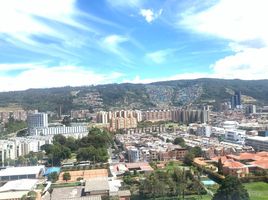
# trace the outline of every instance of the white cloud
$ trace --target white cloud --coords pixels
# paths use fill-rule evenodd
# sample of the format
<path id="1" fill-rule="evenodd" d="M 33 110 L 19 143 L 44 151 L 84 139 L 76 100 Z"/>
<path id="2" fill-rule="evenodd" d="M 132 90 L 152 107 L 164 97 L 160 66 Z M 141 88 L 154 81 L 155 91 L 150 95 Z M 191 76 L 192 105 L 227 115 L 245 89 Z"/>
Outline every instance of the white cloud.
<path id="1" fill-rule="evenodd" d="M 111 52 L 117 55 L 124 60 L 128 62 L 129 62 L 128 56 L 126 55 L 127 53 L 124 49 L 120 47 L 120 44 L 126 42 L 130 40 L 127 37 L 119 35 L 110 35 L 104 38 L 103 39 L 100 45 L 101 45 L 102 48 Z"/>
<path id="2" fill-rule="evenodd" d="M 5 72 L 17 70 L 35 69 L 38 64 L 36 63 L 30 63 L 26 64 L 28 63 L 10 64 L 9 63 L 5 64 L 1 63 L 3 64 L 0 64 L 0 72 Z"/>
<path id="3" fill-rule="evenodd" d="M 111 6 L 119 8 L 117 7 L 140 7 L 142 5 L 144 0 L 107 0 L 107 1 Z"/>
<path id="4" fill-rule="evenodd" d="M 214 75 L 220 78 L 230 78 L 253 79 L 266 79 L 268 76 L 268 63 L 267 59 L 268 51 L 268 30 L 266 27 L 266 20 L 268 16 L 267 8 L 268 4 L 267 0 L 238 0 L 234 1 L 230 0 L 220 0 L 212 6 L 202 11 L 194 12 L 195 8 L 191 8 L 181 15 L 180 14 L 181 19 L 178 24 L 178 25 L 202 34 L 204 34 L 216 37 L 226 40 L 229 47 L 233 54 L 220 59 L 211 65 Z"/>
<path id="5" fill-rule="evenodd" d="M 161 81 L 179 80 L 197 79 L 200 78 L 217 78 L 214 74 L 202 73 L 181 73 L 183 74 L 178 74 L 166 77 L 152 78 L 142 78 L 138 75 L 136 76 L 132 79 L 124 79 L 123 82 L 128 83 L 143 83 L 143 84 L 156 82 Z"/>
<path id="6" fill-rule="evenodd" d="M 182 14 L 183 20 L 179 23 L 185 26 L 190 29 L 203 33 L 209 34 L 217 36 L 221 38 L 229 39 L 238 42 L 249 41 L 259 39 L 261 39 L 268 42 L 268 30 L 265 26 L 267 17 L 268 17 L 267 8 L 266 10 L 268 4 L 266 0 L 238 0 L 234 1 L 230 0 L 220 0 L 213 6 L 203 11 L 196 13 L 186 13 Z"/>
<path id="7" fill-rule="evenodd" d="M 155 20 L 162 14 L 163 10 L 161 8 L 158 13 L 154 13 L 152 9 L 140 9 L 140 15 L 144 17 L 147 22 L 150 23 Z"/>
<path id="8" fill-rule="evenodd" d="M 43 21 L 39 18 L 55 21 L 69 25 L 81 28 L 85 28 L 80 24 L 76 22 L 73 18 L 77 12 L 75 5 L 75 0 L 56 0 L 58 1 L 50 0 L 43 1 L 41 0 L 10 0 L 8 1 L 0 1 L 0 32 L 12 35 L 16 37 L 21 34 L 28 35 L 38 34 L 57 35 L 57 33 Z"/>
<path id="9" fill-rule="evenodd" d="M 74 66 L 60 66 L 52 67 L 42 66 L 38 66 L 35 68 L 26 70 L 16 76 L 0 76 L 0 80 L 1 84 L 0 87 L 0 91 L 5 91 L 22 90 L 30 88 L 40 88 L 55 87 L 68 86 L 68 85 L 72 86 L 76 86 L 96 84 L 102 84 L 114 82 L 119 78 L 123 76 L 123 74 L 117 72 L 113 72 L 109 74 L 104 74 L 95 73 L 94 71 L 86 70 L 80 67 Z M 23 66 L 23 64 L 20 65 Z"/>
<path id="10" fill-rule="evenodd" d="M 169 55 L 172 54 L 173 50 L 169 49 L 164 49 L 166 50 L 161 50 L 145 54 L 147 55 L 145 56 L 154 62 L 154 63 L 159 64 L 164 63 Z"/>

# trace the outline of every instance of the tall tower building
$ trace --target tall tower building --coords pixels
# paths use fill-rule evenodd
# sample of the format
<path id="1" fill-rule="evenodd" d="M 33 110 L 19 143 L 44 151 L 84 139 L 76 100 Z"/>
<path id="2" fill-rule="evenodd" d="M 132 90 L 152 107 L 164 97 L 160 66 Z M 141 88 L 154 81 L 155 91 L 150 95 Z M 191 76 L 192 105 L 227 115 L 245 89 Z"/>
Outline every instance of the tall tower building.
<path id="1" fill-rule="evenodd" d="M 27 118 L 28 128 L 30 129 L 37 128 L 41 128 L 48 127 L 48 115 L 45 113 L 41 113 L 35 112 L 37 113 L 29 114 L 28 114 Z"/>

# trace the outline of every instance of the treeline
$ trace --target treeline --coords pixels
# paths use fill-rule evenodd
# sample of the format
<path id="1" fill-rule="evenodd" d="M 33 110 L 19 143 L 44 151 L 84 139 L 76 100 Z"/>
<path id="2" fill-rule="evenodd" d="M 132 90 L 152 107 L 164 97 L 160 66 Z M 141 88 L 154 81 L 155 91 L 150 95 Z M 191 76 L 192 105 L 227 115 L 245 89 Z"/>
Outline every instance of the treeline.
<path id="1" fill-rule="evenodd" d="M 163 197 L 170 197 L 177 196 L 180 198 L 184 198 L 184 195 L 197 194 L 206 194 L 206 192 L 200 184 L 199 182 L 194 179 L 192 174 L 190 170 L 184 171 L 183 169 L 175 168 L 171 169 L 173 170 L 161 171 L 159 170 L 155 171 L 146 177 L 141 183 L 139 188 L 140 194 L 144 199 L 150 198 Z"/>
<path id="2" fill-rule="evenodd" d="M 21 121 L 15 120 L 12 118 L 10 118 L 7 124 L 6 122 L 4 125 L 4 131 L 0 132 L 0 136 L 4 136 L 10 134 L 10 133 L 14 133 L 18 131 L 27 127 L 27 123 L 25 121 Z"/>
<path id="3" fill-rule="evenodd" d="M 79 161 L 85 161 L 102 162 L 106 162 L 108 158 L 107 148 L 112 143 L 112 138 L 109 132 L 95 128 L 94 128 L 89 131 L 88 136 L 78 139 L 71 137 L 66 138 L 65 136 L 61 135 L 55 135 L 53 139 L 53 144 L 47 144 L 42 146 L 41 149 L 45 151 L 48 158 L 48 164 L 55 166 L 60 166 L 62 160 L 71 158 L 74 154 L 78 162 Z"/>

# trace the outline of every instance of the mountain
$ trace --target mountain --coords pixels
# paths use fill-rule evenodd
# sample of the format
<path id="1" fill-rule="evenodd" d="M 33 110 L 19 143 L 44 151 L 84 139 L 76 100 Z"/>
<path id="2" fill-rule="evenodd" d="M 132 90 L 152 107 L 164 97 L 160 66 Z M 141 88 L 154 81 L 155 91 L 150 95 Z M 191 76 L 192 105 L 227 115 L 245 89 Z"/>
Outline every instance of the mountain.
<path id="1" fill-rule="evenodd" d="M 29 89 L 24 91 L 0 92 L 0 107 L 4 107 L 13 104 L 21 106 L 26 109 L 37 109 L 41 111 L 58 111 L 61 106 L 62 113 L 69 113 L 71 109 L 89 109 L 93 110 L 131 108 L 141 109 L 156 108 L 165 108 L 175 106 L 181 106 L 190 104 L 215 103 L 228 101 L 235 90 L 239 90 L 243 95 L 243 101 L 252 102 L 259 104 L 268 104 L 268 80 L 242 80 L 210 79 L 204 78 L 202 79 L 165 81 L 146 84 L 133 84 L 127 83 L 90 86 L 53 88 L 43 89 Z"/>

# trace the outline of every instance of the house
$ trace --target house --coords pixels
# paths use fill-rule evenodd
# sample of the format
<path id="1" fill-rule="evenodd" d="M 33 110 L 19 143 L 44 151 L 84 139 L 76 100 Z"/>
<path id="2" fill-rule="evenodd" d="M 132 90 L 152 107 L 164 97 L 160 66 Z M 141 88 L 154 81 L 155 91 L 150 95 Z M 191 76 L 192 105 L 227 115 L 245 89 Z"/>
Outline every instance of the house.
<path id="1" fill-rule="evenodd" d="M 40 166 L 34 166 L 16 167 L 11 167 L 1 170 L 0 171 L 0 182 L 13 180 L 26 179 L 37 179 L 42 177 L 44 173 L 45 169 L 46 168 L 42 165 Z"/>
<path id="2" fill-rule="evenodd" d="M 104 196 L 109 196 L 109 189 L 108 178 L 106 177 L 95 177 L 97 178 L 92 178 L 88 180 L 86 180 L 85 185 L 84 192 L 84 196 L 99 195 Z"/>
<path id="3" fill-rule="evenodd" d="M 20 179 L 22 180 L 17 180 L 9 181 L 6 183 L 1 187 L 0 188 L 0 200 L 18 200 L 22 198 L 22 196 L 33 190 L 35 188 L 38 181 L 37 179 Z"/>

